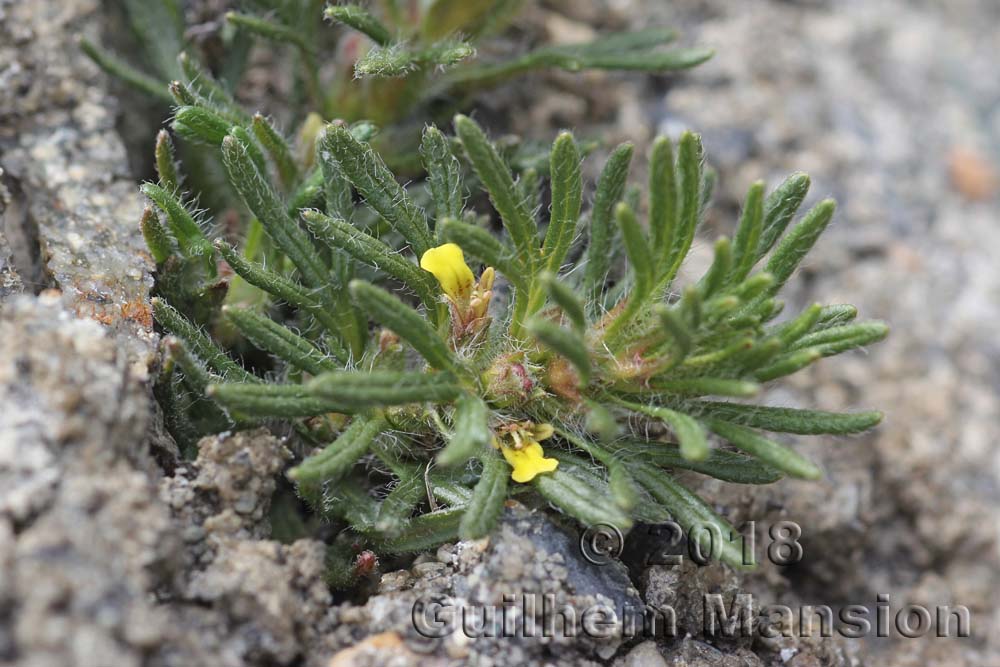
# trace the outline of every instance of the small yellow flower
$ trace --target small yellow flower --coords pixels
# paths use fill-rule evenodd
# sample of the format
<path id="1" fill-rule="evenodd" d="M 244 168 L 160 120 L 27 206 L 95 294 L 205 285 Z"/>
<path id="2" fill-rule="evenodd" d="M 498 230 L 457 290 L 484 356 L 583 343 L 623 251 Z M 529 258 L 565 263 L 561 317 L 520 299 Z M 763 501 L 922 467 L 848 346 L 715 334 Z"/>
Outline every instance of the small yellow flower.
<path id="1" fill-rule="evenodd" d="M 472 271 L 465 262 L 463 251 L 457 244 L 449 243 L 427 250 L 421 258 L 420 267 L 433 274 L 440 284 L 442 289 L 456 304 L 468 302 L 471 296 L 475 280 Z"/>
<path id="2" fill-rule="evenodd" d="M 493 445 L 499 447 L 505 459 L 513 468 L 511 477 L 515 482 L 522 483 L 531 482 L 538 474 L 555 471 L 559 463 L 557 459 L 544 457 L 544 451 L 539 442 L 552 436 L 554 429 L 550 424 L 535 425 L 529 421 L 508 426 L 504 430 L 504 437 Z"/>
<path id="3" fill-rule="evenodd" d="M 485 268 L 478 282 L 465 261 L 462 249 L 454 243 L 449 243 L 427 250 L 421 258 L 420 267 L 434 275 L 451 304 L 453 335 L 456 340 L 460 340 L 473 338 L 489 324 L 488 310 L 491 299 L 495 273 L 492 267 Z"/>

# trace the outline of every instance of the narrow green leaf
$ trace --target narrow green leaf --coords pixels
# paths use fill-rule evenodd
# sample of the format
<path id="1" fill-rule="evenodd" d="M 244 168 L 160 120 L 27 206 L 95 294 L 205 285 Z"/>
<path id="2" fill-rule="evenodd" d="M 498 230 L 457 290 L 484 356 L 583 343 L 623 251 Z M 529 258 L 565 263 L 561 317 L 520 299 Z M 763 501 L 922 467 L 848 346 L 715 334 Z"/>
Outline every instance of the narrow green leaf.
<path id="1" fill-rule="evenodd" d="M 379 506 L 379 510 L 374 529 L 387 537 L 397 537 L 407 525 L 415 507 L 426 497 L 426 489 L 422 475 L 414 474 L 401 479 L 392 489 Z"/>
<path id="2" fill-rule="evenodd" d="M 733 260 L 730 241 L 725 237 L 721 237 L 715 242 L 713 262 L 701 282 L 701 294 L 703 298 L 711 297 L 723 287 L 732 267 Z"/>
<path id="3" fill-rule="evenodd" d="M 169 192 L 175 192 L 179 189 L 180 179 L 178 175 L 174 148 L 168 132 L 161 129 L 157 136 L 155 148 L 155 161 L 160 187 Z"/>
<path id="4" fill-rule="evenodd" d="M 464 507 L 439 510 L 423 514 L 411 520 L 407 527 L 398 535 L 389 539 L 376 539 L 375 544 L 380 551 L 386 553 L 408 553 L 426 551 L 446 542 L 452 542 L 457 539 L 460 521 L 464 511 Z"/>
<path id="5" fill-rule="evenodd" d="M 540 278 L 541 283 L 554 303 L 561 308 L 563 313 L 578 333 L 582 334 L 586 329 L 587 322 L 583 304 L 572 289 L 564 283 L 553 273 L 543 273 Z"/>
<path id="6" fill-rule="evenodd" d="M 334 371 L 321 374 L 307 383 L 306 387 L 309 394 L 319 396 L 356 410 L 368 407 L 402 405 L 414 403 L 424 403 L 445 402 L 453 400 L 461 394 L 462 389 L 453 379 L 443 375 L 412 372 L 382 371 Z"/>
<path id="7" fill-rule="evenodd" d="M 595 502 L 595 492 L 594 487 L 559 467 L 554 472 L 537 475 L 532 482 L 535 489 L 550 503 L 587 526 L 603 524 L 613 526 L 624 532 L 631 527 L 632 519 L 621 509 L 612 503 Z M 608 495 L 606 487 L 604 495 Z"/>
<path id="8" fill-rule="evenodd" d="M 213 146 L 220 146 L 232 126 L 231 122 L 221 116 L 212 110 L 201 106 L 187 105 L 177 108 L 174 112 L 172 126 L 175 132 L 190 142 Z"/>
<path id="9" fill-rule="evenodd" d="M 419 150 L 427 175 L 428 187 L 435 205 L 435 210 L 438 220 L 449 218 L 460 219 L 463 206 L 459 162 L 452 153 L 448 140 L 440 130 L 433 125 L 427 125 L 424 130 Z"/>
<path id="10" fill-rule="evenodd" d="M 334 312 L 308 290 L 297 283 L 244 258 L 234 249 L 219 238 L 215 243 L 216 248 L 235 273 L 251 284 L 308 313 L 330 333 L 336 336 L 343 325 Z M 345 349 L 334 349 L 333 352 L 341 362 L 348 362 L 348 355 Z"/>
<path id="11" fill-rule="evenodd" d="M 468 254 L 481 260 L 485 265 L 493 267 L 519 289 L 525 289 L 525 270 L 516 256 L 516 251 L 485 229 L 453 219 L 446 219 L 441 222 L 441 240 L 449 241 L 457 244 Z"/>
<path id="12" fill-rule="evenodd" d="M 453 423 L 453 432 L 445 447 L 438 453 L 436 460 L 439 465 L 447 467 L 460 465 L 488 447 L 493 436 L 488 424 L 489 412 L 484 400 L 472 394 L 463 393 L 456 401 Z"/>
<path id="13" fill-rule="evenodd" d="M 201 101 L 234 124 L 244 124 L 250 121 L 250 117 L 233 98 L 229 91 L 215 79 L 211 72 L 196 58 L 182 51 L 177 59 L 188 85 Z"/>
<path id="14" fill-rule="evenodd" d="M 640 301 L 651 289 L 655 269 L 649 243 L 632 209 L 626 204 L 622 202 L 615 207 L 615 216 L 619 224 L 634 277 L 634 284 L 630 297 L 630 301 Z"/>
<path id="15" fill-rule="evenodd" d="M 314 51 L 313 45 L 308 41 L 303 33 L 289 26 L 271 20 L 237 12 L 231 11 L 224 14 L 227 22 L 251 33 L 269 40 L 292 45 L 304 52 L 310 53 Z"/>
<path id="16" fill-rule="evenodd" d="M 824 329 L 849 323 L 855 319 L 858 313 L 857 308 L 852 305 L 846 304 L 836 304 L 825 306 L 821 310 L 820 315 L 815 325 L 815 330 Z"/>
<path id="17" fill-rule="evenodd" d="M 173 244 L 167 232 L 160 222 L 156 214 L 151 207 L 146 206 L 140 220 L 140 228 L 148 250 L 156 263 L 161 264 L 174 254 Z"/>
<path id="18" fill-rule="evenodd" d="M 661 471 L 650 465 L 640 463 L 630 467 L 630 471 L 652 496 L 668 510 L 686 533 L 689 539 L 697 540 L 705 555 L 711 555 L 736 568 L 750 567 L 743 562 L 743 551 L 740 546 L 741 539 L 734 539 L 737 532 L 704 501 Z"/>
<path id="19" fill-rule="evenodd" d="M 80 48 L 95 64 L 108 74 L 121 80 L 134 88 L 163 102 L 169 103 L 173 102 L 166 83 L 135 68 L 117 56 L 103 49 L 86 39 L 80 39 Z"/>
<path id="20" fill-rule="evenodd" d="M 628 471 L 626 464 L 618 461 L 608 466 L 609 473 L 608 484 L 611 496 L 617 506 L 626 512 L 631 512 L 639 502 L 639 494 L 634 481 Z"/>
<path id="21" fill-rule="evenodd" d="M 672 142 L 665 136 L 658 136 L 654 142 L 650 156 L 649 173 L 649 225 L 651 237 L 652 252 L 659 261 L 666 262 L 677 232 L 678 220 L 678 186 Z"/>
<path id="22" fill-rule="evenodd" d="M 270 156 L 285 188 L 289 189 L 295 184 L 299 177 L 297 164 L 288 143 L 262 114 L 258 113 L 253 116 L 251 124 L 254 135 Z"/>
<path id="23" fill-rule="evenodd" d="M 181 252 L 187 257 L 206 255 L 210 256 L 214 253 L 212 246 L 207 240 L 198 224 L 177 195 L 156 184 L 147 182 L 140 186 L 141 192 L 149 198 L 166 216 L 172 235 L 176 239 Z"/>
<path id="24" fill-rule="evenodd" d="M 767 366 L 754 372 L 754 378 L 760 382 L 766 382 L 795 373 L 819 359 L 823 356 L 819 350 L 808 348 L 795 351 L 777 358 Z"/>
<path id="25" fill-rule="evenodd" d="M 349 407 L 308 393 L 301 384 L 288 384 L 284 385 L 259 383 L 229 382 L 209 385 L 206 390 L 207 395 L 228 409 L 246 415 L 251 415 L 255 418 L 268 418 L 291 419 L 316 416 L 331 412 L 346 413 L 351 411 Z"/>
<path id="26" fill-rule="evenodd" d="M 317 289 L 330 287 L 331 275 L 308 235 L 288 214 L 285 207 L 272 189 L 268 181 L 259 171 L 250 158 L 247 144 L 230 134 L 222 143 L 223 160 L 230 181 L 250 210 L 260 221 L 269 237 L 288 257 L 299 271 L 306 285 Z"/>
<path id="27" fill-rule="evenodd" d="M 177 311 L 163 300 L 155 297 L 151 300 L 154 318 L 162 327 L 182 340 L 193 354 L 221 376 L 231 380 L 246 382 L 255 382 L 259 380 L 235 362 L 204 333 Z"/>
<path id="28" fill-rule="evenodd" d="M 284 360 L 296 368 L 315 375 L 339 369 L 339 365 L 309 341 L 265 316 L 248 309 L 225 305 L 222 313 L 232 321 L 245 337 L 258 347 Z"/>
<path id="29" fill-rule="evenodd" d="M 379 434 L 387 428 L 387 421 L 382 416 L 358 416 L 353 419 L 348 428 L 344 430 L 336 440 L 319 453 L 308 458 L 288 472 L 288 476 L 297 483 L 302 483 L 337 479 L 351 469 L 368 451 L 372 443 Z"/>
<path id="30" fill-rule="evenodd" d="M 818 350 L 825 356 L 831 356 L 838 353 L 873 343 L 882 340 L 888 335 L 889 327 L 884 322 L 876 321 L 870 321 L 829 327 L 803 336 L 794 343 L 793 349 L 803 349 L 810 348 Z"/>
<path id="31" fill-rule="evenodd" d="M 323 150 L 328 152 L 365 200 L 368 206 L 388 222 L 410 245 L 416 255 L 420 257 L 433 245 L 424 214 L 395 179 L 378 154 L 373 151 L 370 145 L 362 143 L 355 139 L 347 127 L 335 124 L 329 124 L 320 143 Z"/>
<path id="32" fill-rule="evenodd" d="M 706 422 L 712 431 L 735 446 L 771 466 L 793 477 L 808 479 L 818 479 L 823 475 L 818 467 L 791 449 L 762 436 L 750 429 L 725 421 L 711 419 Z"/>
<path id="33" fill-rule="evenodd" d="M 663 265 L 666 269 L 660 279 L 662 284 L 668 283 L 676 274 L 689 251 L 694 238 L 695 231 L 700 221 L 702 197 L 701 195 L 703 150 L 700 136 L 686 131 L 680 138 L 678 152 L 677 164 L 679 199 L 679 216 L 676 232 L 673 237 L 668 256 Z"/>
<path id="34" fill-rule="evenodd" d="M 764 224 L 764 199 L 765 183 L 760 180 L 751 185 L 746 196 L 742 213 L 734 239 L 733 269 L 726 283 L 734 284 L 742 282 L 749 274 L 754 265 L 759 258 L 757 251 Z"/>
<path id="35" fill-rule="evenodd" d="M 550 156 L 551 200 L 550 218 L 542 249 L 542 263 L 548 271 L 558 274 L 575 236 L 582 203 L 582 180 L 580 168 L 581 157 L 575 141 L 571 133 L 562 131 L 554 142 Z"/>
<path id="36" fill-rule="evenodd" d="M 529 332 L 544 345 L 570 362 L 577 370 L 581 386 L 586 386 L 590 379 L 591 369 L 590 357 L 584 339 L 579 332 L 566 329 L 544 319 L 536 318 L 529 321 L 526 327 Z"/>
<path id="37" fill-rule="evenodd" d="M 770 289 L 772 294 L 776 293 L 785 283 L 831 221 L 836 205 L 832 199 L 827 199 L 816 205 L 780 242 L 768 260 L 765 270 L 776 278 Z"/>
<path id="38" fill-rule="evenodd" d="M 430 325 L 427 320 L 397 298 L 384 290 L 362 280 L 353 280 L 349 286 L 350 292 L 360 308 L 398 335 L 407 340 L 414 349 L 424 357 L 430 365 L 436 368 L 453 372 L 457 375 L 462 375 L 462 370 L 445 342 Z"/>
<path id="39" fill-rule="evenodd" d="M 698 377 L 661 380 L 650 382 L 649 389 L 655 392 L 661 392 L 683 396 L 696 396 L 711 395 L 741 397 L 753 397 L 760 391 L 760 384 L 743 380 L 724 378 Z"/>
<path id="40" fill-rule="evenodd" d="M 773 483 L 783 477 L 782 473 L 752 457 L 718 448 L 711 449 L 709 454 L 703 461 L 692 461 L 683 457 L 678 446 L 668 443 L 625 440 L 613 444 L 625 461 L 640 458 L 651 462 L 660 467 L 689 470 L 731 483 L 760 485 Z"/>
<path id="41" fill-rule="evenodd" d="M 704 428 L 691 416 L 664 407 L 650 406 L 631 402 L 619 401 L 624 407 L 662 422 L 671 428 L 680 443 L 680 451 L 685 458 L 696 461 L 703 460 L 708 457 L 710 450 Z"/>
<path id="42" fill-rule="evenodd" d="M 870 429 L 882 420 L 882 412 L 872 411 L 853 413 L 838 413 L 810 410 L 721 402 L 699 401 L 691 403 L 688 407 L 692 413 L 732 423 L 771 431 L 801 434 L 846 434 L 857 433 Z"/>
<path id="43" fill-rule="evenodd" d="M 596 298 L 604 289 L 613 254 L 611 250 L 615 232 L 613 212 L 616 205 L 623 197 L 630 164 L 634 149 L 632 143 L 623 143 L 616 148 L 607 161 L 598 180 L 593 206 L 591 212 L 590 230 L 584 279 L 592 299 Z"/>
<path id="44" fill-rule="evenodd" d="M 473 495 L 462 518 L 459 529 L 460 539 L 478 539 L 487 535 L 496 524 L 502 512 L 507 495 L 507 488 L 510 475 L 510 468 L 505 461 L 493 452 L 485 451 L 481 457 L 483 461 L 483 472 L 473 491 Z"/>
<path id="45" fill-rule="evenodd" d="M 657 304 L 653 309 L 654 313 L 658 318 L 663 329 L 678 350 L 677 363 L 688 355 L 693 345 L 693 334 L 677 312 L 664 304 Z"/>
<path id="46" fill-rule="evenodd" d="M 424 304 L 431 316 L 435 315 L 440 294 L 440 290 L 437 283 L 429 273 L 421 269 L 384 243 L 345 221 L 336 219 L 322 214 L 317 211 L 310 210 L 303 212 L 302 216 L 312 234 L 321 242 L 332 248 L 345 251 L 358 260 L 376 269 L 381 270 L 399 280 L 415 292 Z"/>
<path id="47" fill-rule="evenodd" d="M 766 198 L 763 207 L 763 224 L 755 255 L 755 262 L 767 254 L 775 244 L 795 215 L 807 195 L 810 185 L 810 178 L 805 173 L 797 173 L 790 176 Z"/>
<path id="48" fill-rule="evenodd" d="M 477 174 L 487 192 L 517 250 L 520 261 L 528 270 L 529 281 L 534 272 L 538 247 L 536 223 L 517 194 L 511 171 L 477 123 L 463 115 L 456 115 L 454 122 L 456 131 Z"/>
<path id="49" fill-rule="evenodd" d="M 334 5 L 326 7 L 324 11 L 324 18 L 342 23 L 364 34 L 377 44 L 383 46 L 392 43 L 392 36 L 388 28 L 383 25 L 377 18 L 358 5 L 350 4 L 346 5 Z"/>

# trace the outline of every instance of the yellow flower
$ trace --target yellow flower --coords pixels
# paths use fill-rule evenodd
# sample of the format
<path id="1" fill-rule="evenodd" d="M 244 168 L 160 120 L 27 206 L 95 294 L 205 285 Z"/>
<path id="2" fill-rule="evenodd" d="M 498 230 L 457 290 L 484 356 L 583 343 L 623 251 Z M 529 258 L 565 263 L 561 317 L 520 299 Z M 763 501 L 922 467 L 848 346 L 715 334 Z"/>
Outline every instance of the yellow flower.
<path id="1" fill-rule="evenodd" d="M 558 459 L 544 458 L 544 451 L 538 441 L 550 438 L 554 431 L 553 427 L 548 424 L 535 425 L 529 421 L 513 425 L 506 430 L 506 435 L 500 443 L 495 443 L 500 449 L 505 459 L 513 468 L 511 477 L 515 482 L 522 483 L 531 482 L 538 474 L 555 471 L 558 466 Z"/>
<path id="2" fill-rule="evenodd" d="M 470 298 L 475 280 L 471 270 L 465 262 L 463 252 L 457 244 L 449 243 L 427 250 L 421 258 L 420 267 L 433 274 L 440 284 L 443 291 L 456 303 L 465 303 Z"/>

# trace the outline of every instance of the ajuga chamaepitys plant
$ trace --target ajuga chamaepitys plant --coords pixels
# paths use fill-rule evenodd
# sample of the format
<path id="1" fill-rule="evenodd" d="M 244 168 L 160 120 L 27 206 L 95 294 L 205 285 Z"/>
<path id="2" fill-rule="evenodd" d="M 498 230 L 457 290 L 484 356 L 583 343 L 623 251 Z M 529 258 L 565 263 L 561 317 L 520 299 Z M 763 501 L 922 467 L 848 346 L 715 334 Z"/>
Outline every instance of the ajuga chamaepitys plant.
<path id="1" fill-rule="evenodd" d="M 751 185 L 734 235 L 715 242 L 713 263 L 697 282 L 682 285 L 676 280 L 711 195 L 713 177 L 704 169 L 701 140 L 693 133 L 653 142 L 646 192 L 626 186 L 633 147 L 623 143 L 606 160 L 589 206 L 585 206 L 581 148 L 569 132 L 558 135 L 541 168 L 516 172 L 474 120 L 458 115 L 452 139 L 433 126 L 424 128 L 419 154 L 426 173 L 425 183 L 402 187 L 369 144 L 370 126 L 327 123 L 315 136 L 312 174 L 261 117 L 227 123 L 177 113 L 177 120 L 218 149 L 228 182 L 254 220 L 242 249 L 211 239 L 178 194 L 179 175 L 165 135 L 156 146 L 160 180 L 142 187 L 154 206 L 143 217 L 143 230 L 164 276 L 153 312 L 168 336 L 169 359 L 158 389 L 171 432 L 189 444 L 200 434 L 285 419 L 294 425 L 302 457 L 287 473 L 314 512 L 344 529 L 330 546 L 331 583 L 345 584 L 353 571 L 351 545 L 362 544 L 380 554 L 422 550 L 449 539 L 484 537 L 495 524 L 508 497 L 559 510 L 585 524 L 607 522 L 625 530 L 636 521 L 675 519 L 685 528 L 711 526 L 721 541 L 701 532 L 719 559 L 744 565 L 738 536 L 710 506 L 675 480 L 672 470 L 691 470 L 737 484 L 767 484 L 782 477 L 817 478 L 821 470 L 769 433 L 846 434 L 869 429 L 881 419 L 877 411 L 846 414 L 763 406 L 752 401 L 763 386 L 821 359 L 882 339 L 885 324 L 855 321 L 854 307 L 813 305 L 779 322 L 781 289 L 831 220 L 835 204 L 826 199 L 795 219 L 809 187 L 808 176 L 794 174 L 769 193 L 762 182 Z"/>
<path id="2" fill-rule="evenodd" d="M 309 112 L 349 121 L 366 120 L 385 126 L 408 117 L 422 123 L 431 100 L 459 100 L 470 91 L 540 68 L 634 70 L 660 72 L 689 68 L 711 57 L 711 51 L 703 48 L 661 48 L 675 39 L 673 30 L 658 28 L 603 36 L 595 42 L 546 46 L 499 61 L 477 57 L 476 46 L 508 25 L 524 4 L 521 0 L 432 0 L 425 2 L 383 1 L 363 5 L 349 3 L 324 5 L 324 0 L 249 0 L 230 4 L 239 8 L 217 17 L 204 15 L 176 0 L 119 0 L 141 45 L 145 63 L 140 67 L 86 40 L 82 48 L 100 67 L 151 96 L 184 106 L 198 100 L 230 122 L 241 116 L 231 99 L 247 69 L 252 45 L 258 40 L 289 49 L 294 65 L 288 70 L 294 77 L 293 93 L 281 107 L 290 112 L 288 122 L 298 124 Z M 344 30 L 323 29 L 323 20 Z"/>

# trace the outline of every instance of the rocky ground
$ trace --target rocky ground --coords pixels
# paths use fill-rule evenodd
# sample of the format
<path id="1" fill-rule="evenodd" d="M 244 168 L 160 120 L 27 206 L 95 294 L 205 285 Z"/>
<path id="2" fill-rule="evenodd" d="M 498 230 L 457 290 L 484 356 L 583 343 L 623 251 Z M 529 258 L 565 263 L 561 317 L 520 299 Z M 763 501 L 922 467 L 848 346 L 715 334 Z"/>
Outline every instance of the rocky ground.
<path id="1" fill-rule="evenodd" d="M 729 233 L 748 183 L 802 169 L 812 174 L 814 199 L 833 194 L 842 205 L 836 222 L 791 286 L 790 301 L 855 302 L 864 316 L 886 319 L 895 329 L 889 341 L 865 353 L 829 361 L 771 395 L 774 404 L 843 408 L 876 405 L 888 414 L 878 432 L 864 437 L 816 440 L 803 448 L 828 471 L 825 481 L 749 489 L 690 480 L 738 521 L 755 520 L 761 533 L 780 519 L 801 524 L 806 555 L 798 567 L 765 565 L 750 576 L 716 566 L 617 564 L 595 569 L 580 558 L 573 533 L 514 506 L 493 540 L 448 546 L 382 578 L 370 598 L 335 603 L 322 580 L 323 547 L 310 539 L 284 545 L 270 539 L 266 518 L 277 475 L 289 455 L 282 442 L 264 431 L 209 439 L 196 462 L 177 465 L 174 444 L 159 431 L 148 387 L 156 343 L 147 306 L 151 267 L 136 226 L 141 204 L 115 124 L 118 105 L 74 44 L 80 32 L 96 35 L 102 18 L 97 0 L 0 1 L 0 504 L 0 665 L 376 665 L 455 664 L 778 665 L 983 665 L 1000 663 L 1000 616 L 990 603 L 1000 584 L 1000 507 L 998 303 L 1000 276 L 992 250 L 1000 245 L 1000 81 L 993 75 L 1000 44 L 1000 11 L 991 0 L 922 1 L 632 0 L 545 3 L 525 17 L 551 40 L 575 40 L 599 26 L 670 24 L 683 28 L 686 41 L 717 47 L 717 58 L 680 79 L 658 80 L 628 76 L 546 77 L 496 99 L 531 98 L 533 111 L 521 117 L 488 100 L 479 112 L 504 119 L 511 130 L 548 135 L 555 126 L 644 143 L 656 132 L 701 131 L 721 186 L 711 216 L 712 232 Z M 890 593 L 893 611 L 908 603 L 966 605 L 972 612 L 972 638 L 717 640 L 704 635 L 699 601 L 704 592 L 752 593 L 759 604 L 875 605 L 878 593 Z M 676 607 L 680 635 L 655 641 L 613 636 L 575 640 L 421 637 L 410 618 L 415 600 L 490 603 L 522 591 L 545 593 L 579 611 L 600 603 L 620 610 L 643 602 Z M 629 552 L 656 546 L 637 537 Z"/>

